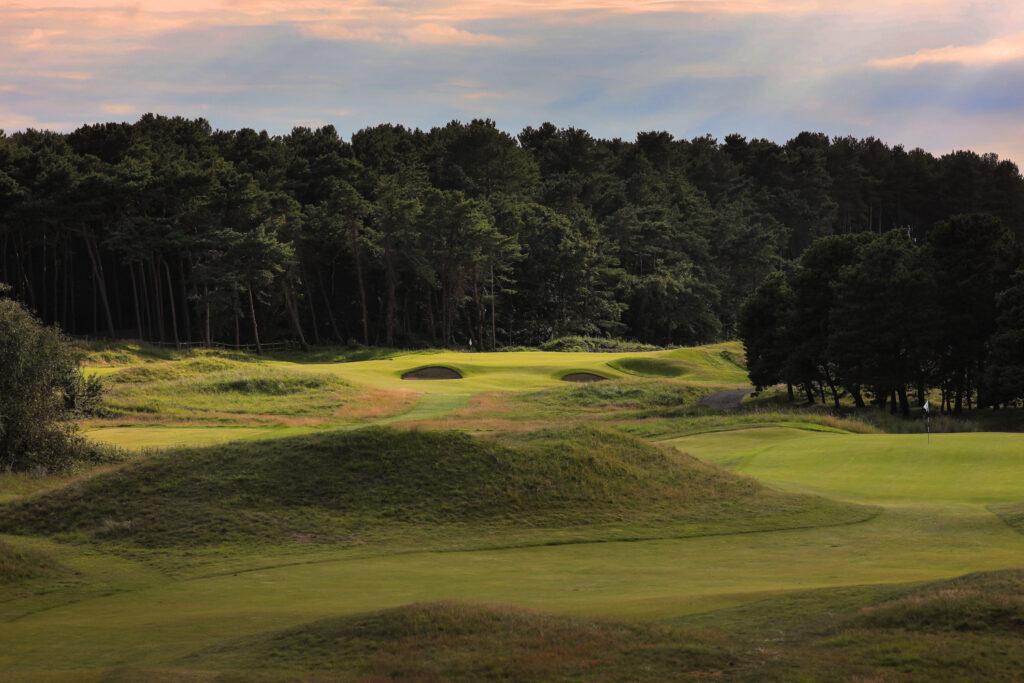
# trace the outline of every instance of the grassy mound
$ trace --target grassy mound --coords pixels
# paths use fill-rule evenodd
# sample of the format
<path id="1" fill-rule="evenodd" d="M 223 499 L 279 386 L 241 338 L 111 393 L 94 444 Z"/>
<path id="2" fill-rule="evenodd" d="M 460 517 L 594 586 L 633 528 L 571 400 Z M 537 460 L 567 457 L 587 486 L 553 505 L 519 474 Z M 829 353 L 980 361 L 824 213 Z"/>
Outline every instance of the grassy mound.
<path id="1" fill-rule="evenodd" d="M 661 408 L 687 406 L 694 404 L 700 396 L 707 392 L 708 388 L 671 382 L 662 382 L 627 380 L 611 380 L 606 382 L 574 383 L 566 387 L 527 394 L 521 397 L 522 402 L 570 408 L 587 407 L 611 407 L 628 409 Z"/>
<path id="2" fill-rule="evenodd" d="M 667 378 L 675 378 L 680 377 L 691 372 L 691 367 L 684 362 L 676 359 L 660 357 L 653 358 L 649 357 L 628 357 L 609 362 L 610 366 L 625 373 L 644 377 Z"/>
<path id="3" fill-rule="evenodd" d="M 1018 681 L 1024 666 L 1024 649 L 1020 645 L 1024 622 L 1024 569 L 977 573 L 914 587 L 894 585 L 863 585 L 784 594 L 737 606 L 672 620 L 672 627 L 713 631 L 748 644 L 733 671 L 743 671 L 745 664 L 756 664 L 756 675 L 738 676 L 740 680 Z"/>
<path id="4" fill-rule="evenodd" d="M 273 672 L 303 678 L 303 672 L 330 672 L 332 678 L 422 680 L 674 680 L 685 677 L 751 681 L 756 680 L 1018 680 L 1024 657 L 1019 638 L 1024 628 L 1024 570 L 979 573 L 914 588 L 856 586 L 785 596 L 665 623 L 638 623 L 551 615 L 514 608 L 449 601 L 409 605 L 379 612 L 332 618 L 226 642 L 181 659 L 174 665 L 187 670 Z"/>
<path id="5" fill-rule="evenodd" d="M 1000 517 L 1006 524 L 1019 533 L 1024 534 L 1024 502 L 997 506 L 991 507 L 992 511 Z"/>
<path id="6" fill-rule="evenodd" d="M 1024 634 L 1024 569 L 971 574 L 948 581 L 934 583 L 903 596 L 863 609 L 853 625 L 871 628 L 898 629 L 912 631 L 949 631 L 964 632 L 1009 631 Z"/>
<path id="7" fill-rule="evenodd" d="M 320 542 L 338 544 L 403 542 L 440 547 L 468 547 L 681 536 L 847 523 L 873 517 L 874 508 L 834 502 L 819 497 L 782 493 L 671 451 L 655 448 L 630 437 L 584 427 L 477 440 L 461 432 L 405 432 L 376 428 L 164 453 L 75 485 L 22 501 L 0 511 L 0 530 L 24 534 L 63 534 L 82 540 L 123 542 L 144 547 L 187 547 L 234 543 Z"/>
<path id="8" fill-rule="evenodd" d="M 187 378 L 205 374 L 247 369 L 252 363 L 212 356 L 208 356 L 181 360 L 171 360 L 131 366 L 106 375 L 106 381 L 111 385 L 138 384 Z"/>
<path id="9" fill-rule="evenodd" d="M 353 391 L 347 382 L 335 375 L 271 367 L 216 358 L 200 358 L 190 360 L 133 367 L 111 374 L 109 381 L 112 385 L 106 400 L 106 408 L 115 415 L 159 414 L 163 418 L 199 420 L 220 418 L 225 415 L 331 415 Z M 291 400 L 284 402 L 279 400 L 281 396 L 289 396 Z"/>
<path id="10" fill-rule="evenodd" d="M 42 553 L 17 549 L 6 543 L 0 542 L 0 586 L 12 584 L 31 579 L 52 575 L 59 572 L 59 567 L 55 561 Z"/>
<path id="11" fill-rule="evenodd" d="M 376 613 L 328 619 L 277 632 L 232 641 L 185 658 L 176 663 L 183 668 L 204 670 L 301 671 L 331 672 L 333 678 L 358 678 L 362 680 L 670 680 L 688 672 L 715 670 L 730 666 L 732 659 L 726 650 L 697 636 L 681 637 L 658 625 L 555 616 L 513 608 L 456 602 L 443 602 L 412 605 Z"/>

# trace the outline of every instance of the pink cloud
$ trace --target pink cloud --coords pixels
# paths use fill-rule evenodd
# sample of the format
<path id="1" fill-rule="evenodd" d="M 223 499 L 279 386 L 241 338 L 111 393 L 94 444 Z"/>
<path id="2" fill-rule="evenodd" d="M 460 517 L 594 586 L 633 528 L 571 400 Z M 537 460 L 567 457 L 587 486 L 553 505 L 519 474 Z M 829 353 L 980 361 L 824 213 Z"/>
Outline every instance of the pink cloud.
<path id="1" fill-rule="evenodd" d="M 100 106 L 101 110 L 107 113 L 121 115 L 130 114 L 138 111 L 134 105 L 126 104 L 105 104 Z"/>
<path id="2" fill-rule="evenodd" d="M 491 45 L 509 42 L 507 39 L 492 35 L 480 34 L 458 29 L 448 25 L 432 23 L 422 23 L 403 30 L 400 33 L 411 43 L 450 45 Z"/>
<path id="3" fill-rule="evenodd" d="M 924 64 L 947 63 L 956 63 L 969 66 L 994 64 L 1024 59 L 1024 31 L 1010 35 L 999 37 L 982 44 L 965 46 L 955 46 L 951 45 L 939 48 L 920 50 L 912 54 L 892 58 L 872 60 L 869 65 L 884 68 L 913 68 Z"/>

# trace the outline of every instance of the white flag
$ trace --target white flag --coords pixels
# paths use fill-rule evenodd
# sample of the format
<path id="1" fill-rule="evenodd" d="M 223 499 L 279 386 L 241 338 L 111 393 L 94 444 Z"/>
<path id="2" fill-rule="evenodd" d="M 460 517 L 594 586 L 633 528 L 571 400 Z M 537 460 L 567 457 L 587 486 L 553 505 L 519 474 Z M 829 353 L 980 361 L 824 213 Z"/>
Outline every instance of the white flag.
<path id="1" fill-rule="evenodd" d="M 923 406 L 923 408 L 926 413 L 930 412 L 930 403 L 927 399 L 925 403 Z"/>

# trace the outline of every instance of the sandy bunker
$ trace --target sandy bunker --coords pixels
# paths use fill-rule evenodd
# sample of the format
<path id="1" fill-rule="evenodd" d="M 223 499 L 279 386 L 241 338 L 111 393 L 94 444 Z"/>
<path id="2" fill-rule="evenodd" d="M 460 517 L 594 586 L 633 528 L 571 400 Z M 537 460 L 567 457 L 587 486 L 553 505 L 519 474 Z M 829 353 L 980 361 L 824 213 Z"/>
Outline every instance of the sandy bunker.
<path id="1" fill-rule="evenodd" d="M 406 372 L 402 376 L 402 380 L 441 380 L 462 379 L 462 375 L 457 371 L 447 367 L 441 366 L 430 366 Z"/>
<path id="2" fill-rule="evenodd" d="M 588 382 L 606 381 L 608 378 L 596 374 L 585 372 L 574 372 L 566 375 L 561 378 L 563 381 L 584 383 Z"/>

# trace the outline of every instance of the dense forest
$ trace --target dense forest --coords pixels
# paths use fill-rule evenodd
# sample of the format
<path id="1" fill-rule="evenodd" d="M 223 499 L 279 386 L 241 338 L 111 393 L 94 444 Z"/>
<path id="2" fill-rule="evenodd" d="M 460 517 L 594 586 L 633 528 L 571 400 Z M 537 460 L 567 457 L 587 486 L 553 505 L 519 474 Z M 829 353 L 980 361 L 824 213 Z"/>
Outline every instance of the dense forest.
<path id="1" fill-rule="evenodd" d="M 816 389 L 822 403 L 830 401 L 838 408 L 842 396 L 848 395 L 862 408 L 866 391 L 878 406 L 909 415 L 911 393 L 920 407 L 934 388 L 940 392 L 939 410 L 957 413 L 974 405 L 999 407 L 1024 397 L 1024 274 L 1020 243 L 999 219 L 983 214 L 957 215 L 936 225 L 923 241 L 896 229 L 880 235 L 866 233 L 818 238 L 791 268 L 771 274 L 745 303 L 740 312 L 740 336 L 744 339 L 751 382 L 762 388 L 786 382 L 792 400 L 797 385 L 813 404 Z"/>
<path id="2" fill-rule="evenodd" d="M 655 344 L 684 344 L 737 336 L 741 304 L 765 281 L 760 297 L 823 297 L 835 287 L 838 312 L 814 309 L 818 322 L 850 316 L 843 337 L 812 341 L 832 354 L 865 339 L 854 323 L 886 325 L 840 296 L 863 285 L 875 296 L 905 292 L 892 267 L 929 271 L 929 279 L 909 278 L 916 301 L 971 301 L 976 285 L 965 286 L 956 238 L 944 246 L 933 236 L 959 214 L 988 214 L 1015 247 L 1024 232 L 1024 181 L 1014 163 L 962 150 L 942 157 L 866 139 L 803 133 L 783 145 L 736 135 L 679 140 L 664 132 L 640 132 L 634 141 L 596 139 L 583 130 L 545 124 L 511 137 L 488 120 L 457 122 L 425 131 L 387 124 L 361 130 L 346 141 L 332 128 L 297 128 L 282 137 L 252 130 L 216 131 L 204 120 L 146 115 L 137 122 L 86 125 L 68 134 L 32 130 L 0 136 L 0 279 L 45 322 L 57 323 L 69 333 L 186 343 L 258 344 L 285 338 L 308 344 L 342 342 L 396 346 L 436 345 L 487 348 L 534 344 L 568 334 L 624 336 Z M 819 349 L 808 367 L 795 370 L 783 363 L 763 377 L 805 387 L 880 387 L 889 381 L 857 374 Z M 893 374 L 892 385 L 924 382 L 920 369 L 949 361 L 932 353 Z M 873 248 L 898 261 L 849 272 L 854 251 L 867 261 Z M 1009 287 L 1012 266 L 1000 267 L 982 286 Z M 993 323 L 952 342 L 972 346 L 994 331 Z M 922 245 L 928 243 L 931 263 L 909 263 Z M 808 246 L 825 236 L 848 236 L 808 253 Z M 984 370 L 976 363 L 956 372 L 976 379 Z M 986 319 L 998 318 L 993 291 Z M 957 328 L 947 322 L 946 336 L 957 337 Z"/>

